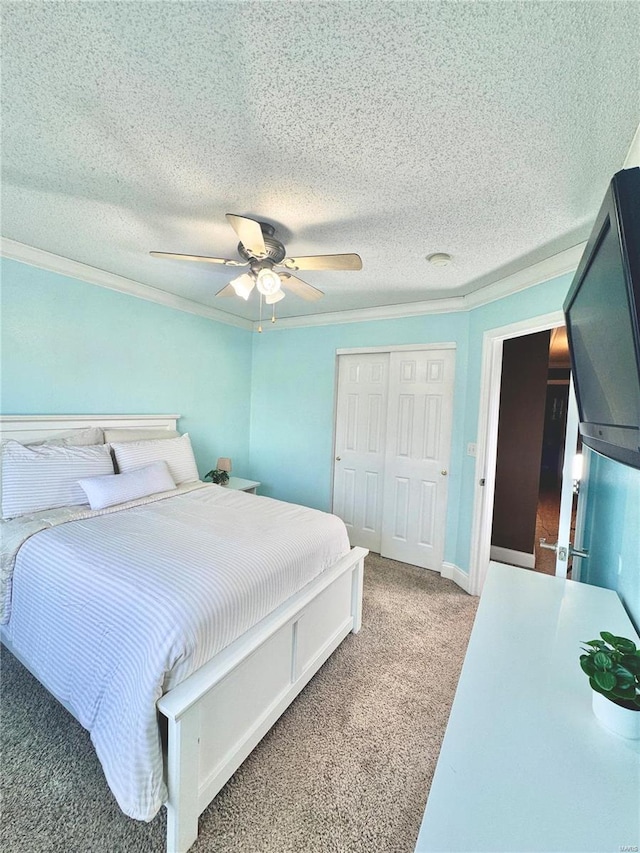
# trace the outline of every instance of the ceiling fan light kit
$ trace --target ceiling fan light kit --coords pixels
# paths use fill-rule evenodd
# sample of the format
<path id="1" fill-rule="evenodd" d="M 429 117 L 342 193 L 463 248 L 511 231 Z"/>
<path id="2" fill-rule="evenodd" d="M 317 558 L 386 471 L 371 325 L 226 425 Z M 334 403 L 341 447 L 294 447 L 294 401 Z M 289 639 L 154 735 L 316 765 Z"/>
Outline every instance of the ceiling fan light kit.
<path id="1" fill-rule="evenodd" d="M 267 268 L 263 268 L 258 271 L 256 282 L 258 291 L 266 297 L 274 296 L 281 288 L 281 281 L 279 276 L 271 269 Z"/>
<path id="2" fill-rule="evenodd" d="M 248 299 L 254 287 L 255 283 L 254 279 L 251 274 L 246 273 L 229 282 L 237 295 L 246 300 Z"/>
<path id="3" fill-rule="evenodd" d="M 202 262 L 231 266 L 249 266 L 251 270 L 230 281 L 216 296 L 236 295 L 247 301 L 255 286 L 260 295 L 260 301 L 273 306 L 284 298 L 286 290 L 308 301 L 315 301 L 323 296 L 323 292 L 288 272 L 278 273 L 273 267 L 280 267 L 284 270 L 362 270 L 361 256 L 353 253 L 298 257 L 287 257 L 284 245 L 274 236 L 275 228 L 268 223 L 233 214 L 226 214 L 227 220 L 239 237 L 238 252 L 244 261 L 203 256 L 151 251 L 153 257 Z M 275 323 L 275 312 L 271 320 Z"/>
<path id="4" fill-rule="evenodd" d="M 285 298 L 285 293 L 280 289 L 272 294 L 265 296 L 265 304 L 272 305 L 280 301 Z"/>

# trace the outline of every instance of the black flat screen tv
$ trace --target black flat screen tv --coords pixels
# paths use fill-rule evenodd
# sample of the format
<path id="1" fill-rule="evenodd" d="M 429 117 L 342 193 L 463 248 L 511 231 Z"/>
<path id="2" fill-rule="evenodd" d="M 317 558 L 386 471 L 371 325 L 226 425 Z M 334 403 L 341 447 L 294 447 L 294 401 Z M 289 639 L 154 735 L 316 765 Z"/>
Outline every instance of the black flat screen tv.
<path id="1" fill-rule="evenodd" d="M 564 309 L 583 443 L 605 456 L 640 469 L 640 167 L 619 171 L 611 181 L 565 301 Z"/>

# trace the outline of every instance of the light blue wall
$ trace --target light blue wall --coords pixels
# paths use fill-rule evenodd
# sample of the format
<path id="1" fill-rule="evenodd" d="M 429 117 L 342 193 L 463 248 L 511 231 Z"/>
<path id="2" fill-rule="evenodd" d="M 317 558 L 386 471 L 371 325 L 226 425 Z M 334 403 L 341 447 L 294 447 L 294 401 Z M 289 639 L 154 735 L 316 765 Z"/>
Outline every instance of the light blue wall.
<path id="1" fill-rule="evenodd" d="M 218 455 L 231 456 L 238 473 L 248 472 L 252 333 L 9 260 L 2 259 L 1 300 L 2 410 L 4 414 L 181 413 L 180 431 L 189 431 L 201 476 L 214 466 Z"/>
<path id="2" fill-rule="evenodd" d="M 274 330 L 256 337 L 254 344 L 251 428 L 251 475 L 263 483 L 261 493 L 326 510 L 331 508 L 331 481 L 333 466 L 333 441 L 336 380 L 336 350 L 345 347 L 452 342 L 457 343 L 453 438 L 454 453 L 458 456 L 463 438 L 465 367 L 467 359 L 468 314 L 459 313 L 350 324 Z M 460 466 L 452 466 L 449 487 L 449 512 L 447 526 L 447 545 L 449 550 L 457 535 L 457 506 L 460 499 Z"/>
<path id="3" fill-rule="evenodd" d="M 453 428 L 445 559 L 467 572 L 469 563 L 475 472 L 475 459 L 466 455 L 467 442 L 476 442 L 483 338 L 486 330 L 560 309 L 572 276 L 563 276 L 469 312 L 294 329 L 278 328 L 268 330 L 254 339 L 251 426 L 251 476 L 263 483 L 263 493 L 326 510 L 330 509 L 333 460 L 333 439 L 337 349 L 367 346 L 455 342 L 457 346 Z"/>
<path id="4" fill-rule="evenodd" d="M 190 431 L 201 475 L 213 465 L 219 454 L 233 457 L 235 472 L 263 481 L 262 493 L 324 509 L 331 506 L 336 349 L 352 347 L 454 342 L 457 347 L 451 470 L 445 560 L 468 572 L 476 460 L 466 455 L 466 444 L 476 440 L 484 331 L 560 309 L 571 276 L 564 276 L 469 312 L 295 329 L 277 328 L 258 335 L 8 260 L 2 260 L 2 412 L 7 413 L 182 413 L 181 429 Z M 587 534 L 593 538 L 586 581 L 618 589 L 637 624 L 640 618 L 640 573 L 638 569 L 638 507 L 640 503 L 640 473 L 595 456 L 590 483 Z"/>
<path id="5" fill-rule="evenodd" d="M 638 631 L 640 632 L 640 471 L 603 457 L 586 448 L 588 474 L 583 545 L 589 553 L 589 557 L 581 563 L 581 581 L 617 591 Z"/>

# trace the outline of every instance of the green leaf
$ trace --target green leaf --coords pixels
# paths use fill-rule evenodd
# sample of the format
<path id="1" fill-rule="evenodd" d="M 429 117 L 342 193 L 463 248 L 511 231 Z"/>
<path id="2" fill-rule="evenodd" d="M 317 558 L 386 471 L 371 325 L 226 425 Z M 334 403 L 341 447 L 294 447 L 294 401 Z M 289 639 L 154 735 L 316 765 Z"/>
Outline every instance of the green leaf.
<path id="1" fill-rule="evenodd" d="M 621 657 L 620 663 L 622 666 L 635 675 L 640 675 L 640 655 L 636 654 L 626 654 Z"/>
<path id="2" fill-rule="evenodd" d="M 615 636 L 611 644 L 615 646 L 618 650 L 626 654 L 632 654 L 636 652 L 636 647 L 634 642 L 626 638 Z"/>
<path id="3" fill-rule="evenodd" d="M 601 638 L 610 645 L 614 646 L 616 638 L 614 635 L 609 632 L 604 631 L 600 633 Z"/>
<path id="4" fill-rule="evenodd" d="M 595 671 L 595 666 L 591 657 L 587 655 L 582 655 L 580 658 L 580 664 L 582 669 L 588 676 L 592 676 Z"/>
<path id="5" fill-rule="evenodd" d="M 599 651 L 594 656 L 593 660 L 595 665 L 598 670 L 605 671 L 612 669 L 613 664 L 610 658 L 606 653 Z"/>
<path id="6" fill-rule="evenodd" d="M 600 640 L 592 640 L 590 641 L 584 641 L 585 645 L 590 646 L 595 649 L 606 649 L 606 644 Z"/>
<path id="7" fill-rule="evenodd" d="M 620 698 L 627 700 L 634 700 L 636 695 L 635 687 L 625 688 L 617 684 L 616 686 L 611 692 L 615 697 Z"/>
<path id="8" fill-rule="evenodd" d="M 615 666 L 612 671 L 616 678 L 618 685 L 623 689 L 633 686 L 635 687 L 635 676 L 623 667 L 619 666 Z"/>
<path id="9" fill-rule="evenodd" d="M 615 688 L 617 683 L 616 677 L 613 673 L 608 671 L 604 672 L 596 670 L 593 677 L 595 681 L 601 689 L 601 690 L 609 692 Z"/>

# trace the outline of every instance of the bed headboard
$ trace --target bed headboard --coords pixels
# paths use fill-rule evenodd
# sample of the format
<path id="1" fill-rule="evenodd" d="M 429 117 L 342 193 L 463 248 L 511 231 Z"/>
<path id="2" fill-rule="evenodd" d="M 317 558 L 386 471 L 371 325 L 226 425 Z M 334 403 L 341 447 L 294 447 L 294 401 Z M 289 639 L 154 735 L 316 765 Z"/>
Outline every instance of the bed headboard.
<path id="1" fill-rule="evenodd" d="M 104 429 L 133 429 L 138 428 L 175 430 L 180 415 L 175 414 L 165 415 L 100 415 L 0 415 L 0 440 L 12 439 L 22 442 L 43 440 L 63 431 L 93 427 L 100 427 Z"/>

